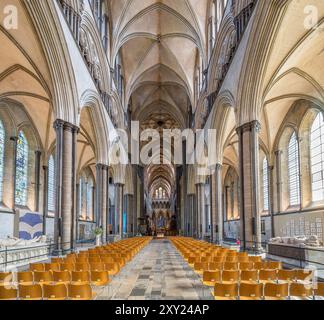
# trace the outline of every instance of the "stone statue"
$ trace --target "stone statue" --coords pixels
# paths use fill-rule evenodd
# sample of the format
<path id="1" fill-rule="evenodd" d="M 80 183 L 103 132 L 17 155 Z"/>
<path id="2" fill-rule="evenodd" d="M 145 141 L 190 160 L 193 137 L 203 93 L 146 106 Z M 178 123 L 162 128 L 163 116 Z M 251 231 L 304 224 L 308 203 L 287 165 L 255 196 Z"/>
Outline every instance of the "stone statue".
<path id="1" fill-rule="evenodd" d="M 7 239 L 1 240 L 0 241 L 0 247 L 11 247 L 9 248 L 24 247 L 32 246 L 35 244 L 40 244 L 44 243 L 45 244 L 47 240 L 47 237 L 45 236 L 42 236 L 38 237 L 33 238 L 35 239 L 27 240 L 20 239 L 13 237 L 8 237 Z"/>

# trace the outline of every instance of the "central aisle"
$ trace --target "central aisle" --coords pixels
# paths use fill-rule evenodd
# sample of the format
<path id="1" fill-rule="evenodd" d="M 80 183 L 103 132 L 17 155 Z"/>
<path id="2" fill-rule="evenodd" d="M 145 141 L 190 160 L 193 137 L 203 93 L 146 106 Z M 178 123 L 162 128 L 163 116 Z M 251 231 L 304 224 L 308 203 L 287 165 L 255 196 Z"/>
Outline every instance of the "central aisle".
<path id="1" fill-rule="evenodd" d="M 98 300 L 194 300 L 213 300 L 210 289 L 204 286 L 199 277 L 184 260 L 169 240 L 153 240 L 150 244 L 143 249 L 121 272 L 119 275 L 113 278 L 111 284 L 107 287 L 98 291 Z"/>

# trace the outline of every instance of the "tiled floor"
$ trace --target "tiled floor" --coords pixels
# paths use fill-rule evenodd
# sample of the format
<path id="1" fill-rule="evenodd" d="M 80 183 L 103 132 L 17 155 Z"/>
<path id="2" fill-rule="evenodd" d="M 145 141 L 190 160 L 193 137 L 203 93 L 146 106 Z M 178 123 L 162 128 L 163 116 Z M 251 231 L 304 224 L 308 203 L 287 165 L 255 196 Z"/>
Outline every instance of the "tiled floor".
<path id="1" fill-rule="evenodd" d="M 146 247 L 123 269 L 119 275 L 114 278 L 109 286 L 103 289 L 97 290 L 98 300 L 213 300 L 210 289 L 203 285 L 198 275 L 196 275 L 180 255 L 173 245 L 167 240 L 157 240 L 152 242 Z"/>

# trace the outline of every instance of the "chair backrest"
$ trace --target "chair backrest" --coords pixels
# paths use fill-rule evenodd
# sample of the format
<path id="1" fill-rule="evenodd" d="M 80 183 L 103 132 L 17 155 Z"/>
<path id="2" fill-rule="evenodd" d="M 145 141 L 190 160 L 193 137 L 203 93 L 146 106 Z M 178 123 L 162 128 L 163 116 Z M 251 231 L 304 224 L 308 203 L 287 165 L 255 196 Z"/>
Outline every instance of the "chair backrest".
<path id="1" fill-rule="evenodd" d="M 49 285 L 45 284 L 43 287 L 43 291 L 44 299 L 55 300 L 63 300 L 67 299 L 68 295 L 68 291 L 66 285 L 64 284 L 55 284 Z"/>
<path id="2" fill-rule="evenodd" d="M 73 272 L 72 273 L 72 281 L 75 282 L 90 282 L 90 273 L 87 271 L 75 271 Z"/>
<path id="3" fill-rule="evenodd" d="M 71 280 L 71 275 L 69 271 L 54 271 L 53 274 L 53 278 L 54 282 L 70 282 Z"/>
<path id="4" fill-rule="evenodd" d="M 197 271 L 201 271 L 208 270 L 208 263 L 206 262 L 199 262 L 194 264 L 194 269 Z"/>
<path id="5" fill-rule="evenodd" d="M 269 269 L 282 269 L 282 262 L 276 261 L 269 261 L 267 262 L 266 263 L 266 268 Z"/>
<path id="6" fill-rule="evenodd" d="M 43 263 L 33 263 L 35 264 L 30 264 L 29 270 L 33 272 L 36 271 L 45 271 L 45 267 Z"/>
<path id="7" fill-rule="evenodd" d="M 34 281 L 37 283 L 48 282 L 52 282 L 53 280 L 53 276 L 52 272 L 48 271 L 40 272 L 36 271 L 35 273 L 34 271 Z"/>
<path id="8" fill-rule="evenodd" d="M 304 298 L 312 296 L 313 294 L 311 286 L 300 283 L 293 283 L 290 285 L 289 292 L 290 296 L 295 297 Z"/>
<path id="9" fill-rule="evenodd" d="M 17 299 L 18 291 L 16 288 L 9 287 L 2 285 L 0 285 L 0 300 L 15 300 Z"/>
<path id="10" fill-rule="evenodd" d="M 302 269 L 295 269 L 295 278 L 296 280 L 305 281 L 309 281 L 309 282 L 313 280 L 313 272 L 312 270 Z"/>
<path id="11" fill-rule="evenodd" d="M 232 262 L 225 262 L 224 265 L 224 270 L 226 270 L 231 271 L 231 270 L 235 271 L 239 270 L 239 266 L 238 263 Z"/>
<path id="12" fill-rule="evenodd" d="M 289 281 L 293 281 L 295 278 L 295 271 L 293 270 L 278 270 L 278 272 L 277 276 L 278 280 Z"/>
<path id="13" fill-rule="evenodd" d="M 87 263 L 76 263 L 75 266 L 75 271 L 90 271 L 90 265 Z"/>
<path id="14" fill-rule="evenodd" d="M 45 271 L 60 271 L 60 264 L 58 263 L 48 263 L 50 264 L 45 264 Z"/>
<path id="15" fill-rule="evenodd" d="M 93 271 L 105 271 L 105 264 L 103 262 L 99 262 L 91 263 L 90 261 L 90 270 Z"/>
<path id="16" fill-rule="evenodd" d="M 223 265 L 225 264 L 218 262 L 211 262 L 210 264 L 209 262 L 208 269 L 210 271 L 215 271 L 219 270 L 222 271 L 223 269 Z"/>
<path id="17" fill-rule="evenodd" d="M 241 283 L 239 291 L 240 291 L 240 297 L 243 298 L 261 298 L 263 294 L 263 284 L 257 284 Z"/>
<path id="18" fill-rule="evenodd" d="M 91 281 L 94 282 L 100 282 L 104 283 L 109 281 L 109 273 L 106 271 L 94 271 L 92 272 L 91 273 Z"/>
<path id="19" fill-rule="evenodd" d="M 262 262 L 262 257 L 260 256 L 249 256 L 249 261 L 254 262 L 254 263 L 257 262 Z"/>
<path id="20" fill-rule="evenodd" d="M 258 271 L 256 270 L 243 270 L 242 272 L 241 270 L 241 275 L 240 277 L 241 281 L 256 281 L 254 282 L 258 281 Z"/>
<path id="21" fill-rule="evenodd" d="M 239 260 L 238 256 L 227 256 L 225 262 L 230 263 L 238 263 L 239 261 Z"/>
<path id="22" fill-rule="evenodd" d="M 92 289 L 90 285 L 88 284 L 81 285 L 77 285 L 71 284 L 68 288 L 68 294 L 69 298 L 74 299 L 87 300 L 91 300 L 93 295 L 92 294 Z"/>
<path id="23" fill-rule="evenodd" d="M 3 283 L 11 283 L 13 280 L 13 274 L 10 272 L 0 272 L 0 284 Z"/>
<path id="24" fill-rule="evenodd" d="M 252 262 L 241 262 L 239 265 L 240 270 L 244 271 L 247 270 L 254 270 L 254 263 Z"/>
<path id="25" fill-rule="evenodd" d="M 238 284 L 236 283 L 226 284 L 219 283 L 215 284 L 214 292 L 214 296 L 220 298 L 237 298 L 238 294 Z"/>
<path id="26" fill-rule="evenodd" d="M 238 282 L 240 278 L 240 274 L 239 271 L 231 271 L 225 270 L 224 272 L 223 270 L 222 277 L 222 281 L 231 282 Z"/>
<path id="27" fill-rule="evenodd" d="M 259 275 L 259 280 L 262 281 L 276 281 L 277 279 L 277 271 L 275 270 L 260 270 Z"/>
<path id="28" fill-rule="evenodd" d="M 18 283 L 22 284 L 25 283 L 33 283 L 34 279 L 34 277 L 33 272 L 29 271 L 25 272 L 18 272 L 17 275 L 17 279 Z"/>
<path id="29" fill-rule="evenodd" d="M 70 272 L 75 271 L 75 264 L 71 263 L 64 263 L 60 264 L 60 271 L 68 271 Z"/>
<path id="30" fill-rule="evenodd" d="M 264 289 L 264 294 L 265 298 L 269 298 L 282 299 L 287 298 L 289 295 L 289 287 L 288 283 L 283 283 L 279 284 L 275 283 L 266 283 Z"/>
<path id="31" fill-rule="evenodd" d="M 220 282 L 221 280 L 221 272 L 219 271 L 205 271 L 203 275 L 203 281 Z"/>
<path id="32" fill-rule="evenodd" d="M 324 297 L 324 283 L 322 282 L 323 283 L 319 283 L 315 284 L 314 289 L 314 295 L 317 296 Z"/>
<path id="33" fill-rule="evenodd" d="M 34 300 L 32 299 L 38 300 L 42 300 L 43 296 L 42 290 L 42 286 L 38 284 L 30 285 L 28 285 L 20 284 L 18 290 L 20 299 L 29 300 L 29 299 Z"/>

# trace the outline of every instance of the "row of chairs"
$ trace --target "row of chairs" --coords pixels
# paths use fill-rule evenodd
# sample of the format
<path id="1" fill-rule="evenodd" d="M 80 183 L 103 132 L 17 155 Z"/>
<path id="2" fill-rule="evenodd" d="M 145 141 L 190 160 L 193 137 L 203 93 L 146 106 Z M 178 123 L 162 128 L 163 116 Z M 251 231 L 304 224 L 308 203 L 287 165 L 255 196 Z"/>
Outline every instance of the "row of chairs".
<path id="1" fill-rule="evenodd" d="M 29 270 L 31 272 L 51 272 L 66 271 L 70 272 L 81 271 L 108 271 L 111 276 L 116 275 L 120 270 L 124 266 L 117 262 L 111 262 L 107 263 L 101 262 L 95 262 L 93 263 L 65 263 L 35 264 L 31 264 Z"/>
<path id="2" fill-rule="evenodd" d="M 0 285 L 0 299 L 3 300 L 65 300 L 91 300 L 95 299 L 96 295 L 89 284 L 72 284 L 66 285 L 62 283 L 55 284 L 42 284 L 44 285 L 36 284 L 21 284 L 17 287 L 9 287 Z"/>
<path id="3" fill-rule="evenodd" d="M 28 285 L 41 284 L 39 285 L 48 284 L 55 284 L 59 283 L 70 284 L 91 284 L 94 286 L 105 286 L 109 284 L 110 280 L 109 273 L 106 271 L 75 271 L 71 272 L 67 271 L 36 271 L 34 272 L 29 271 L 25 272 L 19 272 L 15 274 L 11 273 L 0 273 L 0 285 L 7 286 L 13 286 L 23 284 Z"/>
<path id="4" fill-rule="evenodd" d="M 85 300 L 90 300 L 94 298 L 93 288 L 107 286 L 111 281 L 110 277 L 116 275 L 126 263 L 130 260 L 151 241 L 151 238 L 143 237 L 123 240 L 116 243 L 94 248 L 77 253 L 72 253 L 64 257 L 52 258 L 50 263 L 39 263 L 31 264 L 28 271 L 14 273 L 12 272 L 0 272 L 0 300 L 14 300 L 18 299 L 29 300 L 62 300 L 66 299 Z"/>
<path id="5" fill-rule="evenodd" d="M 255 263 L 251 262 L 245 263 L 239 263 L 225 262 L 227 263 L 213 262 L 210 263 L 206 262 L 197 262 L 192 265 L 190 263 L 190 266 L 194 268 L 195 271 L 199 273 L 200 272 L 214 270 L 224 270 L 237 271 L 242 270 L 240 271 L 257 270 L 282 270 L 282 266 L 281 262 L 270 261 L 266 263 Z"/>
<path id="6" fill-rule="evenodd" d="M 293 283 L 289 285 L 288 283 L 251 283 L 237 283 L 216 283 L 214 289 L 213 294 L 216 300 L 286 300 L 294 298 L 303 299 L 314 299 L 318 296 L 324 296 L 324 288 L 323 283 L 319 284 L 315 288 L 298 283 Z"/>
<path id="7" fill-rule="evenodd" d="M 239 252 L 204 242 L 186 238 L 172 238 L 171 240 L 176 248 L 197 274 L 201 275 L 203 284 L 214 288 L 213 293 L 216 299 L 242 299 L 287 299 L 291 297 L 304 298 L 324 295 L 322 283 L 315 283 L 314 278 L 314 274 L 312 270 L 284 270 L 281 261 L 264 261 L 261 256 L 250 256 L 245 252 Z"/>
<path id="8" fill-rule="evenodd" d="M 203 283 L 208 286 L 214 286 L 216 282 L 227 283 L 237 282 L 244 283 L 250 283 L 254 284 L 259 283 L 284 283 L 291 284 L 295 283 L 304 284 L 313 284 L 313 276 L 312 272 L 308 271 L 300 270 L 264 270 L 232 271 L 228 271 L 205 271 L 203 274 Z"/>

